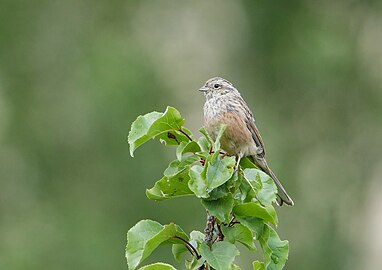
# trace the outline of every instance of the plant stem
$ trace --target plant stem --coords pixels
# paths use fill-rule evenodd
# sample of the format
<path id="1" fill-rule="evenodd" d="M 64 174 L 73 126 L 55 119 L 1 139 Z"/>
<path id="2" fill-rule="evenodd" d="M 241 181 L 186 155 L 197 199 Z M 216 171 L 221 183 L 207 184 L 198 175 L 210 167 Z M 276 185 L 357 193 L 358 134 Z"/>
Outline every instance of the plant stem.
<path id="1" fill-rule="evenodd" d="M 193 140 L 186 132 L 181 129 L 178 129 L 178 131 L 179 131 L 183 134 L 191 141 L 193 141 Z"/>
<path id="2" fill-rule="evenodd" d="M 178 239 L 182 241 L 186 244 L 186 248 L 190 251 L 191 254 L 196 256 L 197 259 L 200 259 L 201 257 L 198 253 L 196 249 L 187 241 L 181 237 L 176 235 L 172 237 Z"/>
<path id="3" fill-rule="evenodd" d="M 224 235 L 221 229 L 221 225 L 219 224 L 217 224 L 218 232 L 217 241 L 223 241 L 224 239 Z"/>
<path id="4" fill-rule="evenodd" d="M 231 227 L 236 224 L 240 224 L 240 222 L 239 221 L 235 221 L 235 217 L 232 217 L 231 221 L 229 222 L 228 227 Z"/>
<path id="5" fill-rule="evenodd" d="M 208 246 L 211 247 L 213 243 L 213 235 L 215 223 L 215 217 L 211 215 L 207 212 L 207 222 L 206 227 L 204 231 L 205 235 L 205 239 L 204 239 Z"/>

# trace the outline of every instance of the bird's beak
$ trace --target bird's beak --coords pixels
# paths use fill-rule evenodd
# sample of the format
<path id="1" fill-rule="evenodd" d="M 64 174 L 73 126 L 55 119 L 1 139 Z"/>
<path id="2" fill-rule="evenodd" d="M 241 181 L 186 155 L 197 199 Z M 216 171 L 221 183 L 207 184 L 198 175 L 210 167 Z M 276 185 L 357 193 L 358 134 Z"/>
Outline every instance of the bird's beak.
<path id="1" fill-rule="evenodd" d="M 204 85 L 205 86 L 202 86 L 199 90 L 199 91 L 204 92 L 204 93 L 208 91 L 208 87 Z"/>

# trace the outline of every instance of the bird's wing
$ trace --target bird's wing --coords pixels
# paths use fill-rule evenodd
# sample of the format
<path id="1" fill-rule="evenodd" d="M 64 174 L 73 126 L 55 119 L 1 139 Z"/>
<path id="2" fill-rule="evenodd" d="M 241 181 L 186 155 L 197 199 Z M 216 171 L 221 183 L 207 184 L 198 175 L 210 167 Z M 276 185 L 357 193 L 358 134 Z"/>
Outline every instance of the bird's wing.
<path id="1" fill-rule="evenodd" d="M 257 165 L 274 180 L 278 190 L 278 194 L 277 194 L 279 198 L 278 203 L 280 206 L 284 203 L 288 205 L 293 206 L 294 202 L 287 193 L 281 183 L 276 176 L 269 167 L 265 159 L 265 153 L 264 144 L 258 129 L 255 122 L 253 115 L 249 108 L 244 101 L 241 102 L 244 111 L 245 117 L 245 122 L 248 129 L 251 133 L 253 139 L 257 147 L 256 155 L 252 156 L 253 162 Z"/>
<path id="2" fill-rule="evenodd" d="M 246 101 L 242 100 L 243 105 L 242 107 L 244 110 L 245 118 L 245 122 L 247 127 L 250 132 L 258 150 L 257 153 L 259 157 L 263 157 L 265 156 L 265 152 L 263 140 L 255 123 L 255 121 L 253 115 L 248 106 L 245 102 Z"/>
<path id="3" fill-rule="evenodd" d="M 246 122 L 247 127 L 251 133 L 252 135 L 252 137 L 258 149 L 257 151 L 257 155 L 260 157 L 264 157 L 265 156 L 265 152 L 264 145 L 263 141 L 257 127 L 256 127 L 255 123 L 253 119 L 247 119 Z"/>

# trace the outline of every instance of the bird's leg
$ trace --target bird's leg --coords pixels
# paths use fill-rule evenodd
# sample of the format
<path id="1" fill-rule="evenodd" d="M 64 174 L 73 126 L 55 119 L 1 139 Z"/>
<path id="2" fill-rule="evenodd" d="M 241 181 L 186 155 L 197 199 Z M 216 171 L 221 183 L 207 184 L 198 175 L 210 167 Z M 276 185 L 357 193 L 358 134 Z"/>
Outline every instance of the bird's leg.
<path id="1" fill-rule="evenodd" d="M 237 161 L 234 167 L 234 171 L 237 172 L 239 167 L 239 166 L 242 156 L 240 153 L 237 157 Z"/>

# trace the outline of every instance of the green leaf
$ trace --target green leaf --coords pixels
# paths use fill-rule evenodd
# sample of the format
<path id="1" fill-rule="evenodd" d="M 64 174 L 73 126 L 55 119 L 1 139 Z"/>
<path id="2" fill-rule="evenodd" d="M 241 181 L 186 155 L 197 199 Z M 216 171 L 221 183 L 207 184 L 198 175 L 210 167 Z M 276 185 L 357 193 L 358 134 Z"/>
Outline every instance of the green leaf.
<path id="1" fill-rule="evenodd" d="M 244 178 L 247 182 L 253 191 L 256 193 L 261 189 L 261 182 L 257 181 L 257 176 L 260 171 L 257 169 L 251 168 L 253 169 L 246 169 L 243 171 L 244 177 Z"/>
<path id="2" fill-rule="evenodd" d="M 184 169 L 184 166 L 183 168 L 179 168 L 180 161 L 176 160 L 173 160 L 165 170 L 164 172 L 164 176 L 169 177 L 175 176 L 180 170 Z"/>
<path id="3" fill-rule="evenodd" d="M 275 230 L 271 227 L 265 223 L 264 231 L 262 235 L 259 240 L 261 247 L 262 247 L 265 260 L 265 269 L 270 270 L 282 270 L 288 258 L 289 244 L 287 240 L 281 241 Z"/>
<path id="4" fill-rule="evenodd" d="M 244 172 L 244 177 L 248 182 L 251 187 L 256 194 L 256 198 L 264 205 L 270 205 L 274 200 L 275 202 L 276 198 L 277 188 L 272 179 L 272 178 L 265 173 L 260 170 L 252 168 L 253 169 L 245 169 Z"/>
<path id="5" fill-rule="evenodd" d="M 190 141 L 189 139 L 185 134 L 178 130 L 170 130 L 166 132 L 164 132 L 153 137 L 154 138 L 158 138 L 162 144 L 163 143 L 169 146 L 178 145 L 182 142 L 186 142 Z M 181 129 L 183 130 L 184 128 L 182 127 Z"/>
<path id="6" fill-rule="evenodd" d="M 188 129 L 185 127 L 183 125 L 181 129 L 183 133 L 185 133 L 190 137 L 194 136 L 193 135 L 192 132 Z"/>
<path id="7" fill-rule="evenodd" d="M 175 176 L 181 172 L 183 172 L 187 167 L 197 161 L 199 161 L 199 157 L 195 155 L 191 155 L 181 161 L 177 160 L 172 161 L 169 165 L 164 172 L 164 176 L 168 177 L 169 178 Z"/>
<path id="8" fill-rule="evenodd" d="M 210 149 L 212 145 L 211 144 L 206 138 L 206 137 L 203 136 L 198 139 L 198 142 L 197 142 L 201 150 L 201 152 L 204 152 L 206 157 L 207 155 L 208 157 Z"/>
<path id="9" fill-rule="evenodd" d="M 150 220 L 143 220 L 139 222 L 128 231 L 127 236 L 126 256 L 129 269 L 133 270 L 145 259 L 160 245 L 166 242 L 173 243 L 177 243 L 182 242 L 174 238 L 174 236 L 178 236 L 184 238 L 182 239 L 188 240 L 188 237 L 180 227 L 174 224 L 170 224 L 164 226 L 157 222 Z"/>
<path id="10" fill-rule="evenodd" d="M 197 259 L 196 257 L 192 257 L 192 259 L 191 260 L 187 260 L 185 261 L 185 265 L 187 270 L 195 270 L 204 269 L 200 267 L 204 264 L 205 261 L 202 259 Z"/>
<path id="11" fill-rule="evenodd" d="M 245 226 L 241 224 L 235 224 L 235 225 L 231 227 L 223 226 L 221 228 L 225 238 L 224 239 L 234 244 L 236 241 L 241 243 L 246 246 L 249 250 L 253 251 L 257 250 L 256 249 L 254 242 L 254 237 L 252 231 Z"/>
<path id="12" fill-rule="evenodd" d="M 204 237 L 205 237 L 204 233 L 203 233 L 199 231 L 192 231 L 190 234 L 190 236 L 189 243 L 194 247 L 199 250 L 200 243 L 203 243 L 204 241 Z M 186 260 L 185 265 L 186 265 L 186 269 L 198 270 L 200 266 L 204 264 L 204 260 L 202 258 L 198 259 L 197 258 L 193 256 L 191 261 Z"/>
<path id="13" fill-rule="evenodd" d="M 186 168 L 187 166 L 191 165 L 196 162 L 201 160 L 200 159 L 197 155 L 190 155 L 185 158 L 184 158 L 180 161 L 179 166 L 180 167 Z"/>
<path id="14" fill-rule="evenodd" d="M 212 146 L 213 145 L 213 141 L 206 130 L 205 129 L 204 127 L 200 128 L 199 130 L 204 136 L 204 137 L 208 142 L 208 144 Z M 209 149 L 205 149 L 208 151 L 209 151 Z"/>
<path id="15" fill-rule="evenodd" d="M 195 231 L 195 230 L 190 233 L 190 243 L 195 247 L 196 247 L 198 246 L 198 242 L 200 242 L 204 241 L 204 237 L 205 237 L 204 233 L 203 233 L 199 231 Z"/>
<path id="16" fill-rule="evenodd" d="M 229 193 L 228 187 L 226 186 L 227 182 L 222 185 L 218 187 L 213 189 L 209 192 L 209 197 L 205 199 L 208 200 L 216 200 L 220 199 L 225 196 Z"/>
<path id="17" fill-rule="evenodd" d="M 237 202 L 237 203 L 241 203 L 250 202 L 254 199 L 256 195 L 253 190 L 251 186 L 249 185 L 248 181 L 245 180 L 243 175 L 242 173 L 234 174 L 234 175 L 238 175 L 237 177 L 237 181 L 233 183 L 235 183 L 234 197 Z"/>
<path id="18" fill-rule="evenodd" d="M 225 270 L 230 270 L 231 265 L 233 262 L 235 257 L 240 254 L 239 250 L 237 249 L 235 245 L 225 241 L 221 241 L 214 244 L 211 249 L 207 244 L 203 242 L 200 247 L 200 252 L 202 256 L 214 269 Z"/>
<path id="19" fill-rule="evenodd" d="M 153 264 L 152 264 L 139 268 L 139 270 L 175 270 L 177 269 L 172 266 L 168 264 L 164 263 L 155 263 Z"/>
<path id="20" fill-rule="evenodd" d="M 258 166 L 255 165 L 249 157 L 243 157 L 240 162 L 240 166 L 242 169 L 251 168 L 255 168 L 259 169 Z"/>
<path id="21" fill-rule="evenodd" d="M 240 224 L 244 225 L 245 226 L 253 232 L 256 239 L 259 239 L 261 235 L 263 232 L 264 224 L 264 220 L 260 219 L 261 218 L 242 216 L 235 216 L 236 220 L 240 222 Z"/>
<path id="22" fill-rule="evenodd" d="M 152 136 L 152 137 L 165 132 L 175 130 L 179 130 L 181 129 L 184 122 L 184 120 L 181 116 L 179 112 L 175 108 L 168 106 L 162 116 L 153 123 L 150 127 L 148 131 L 148 136 Z"/>
<path id="23" fill-rule="evenodd" d="M 253 270 L 265 270 L 264 265 L 264 263 L 263 262 L 255 261 L 253 263 Z"/>
<path id="24" fill-rule="evenodd" d="M 176 261 L 180 262 L 181 260 L 181 255 L 185 253 L 186 252 L 188 252 L 188 250 L 185 245 L 186 244 L 173 244 L 172 247 L 172 253 Z"/>
<path id="25" fill-rule="evenodd" d="M 221 124 L 219 128 L 219 130 L 217 134 L 216 139 L 213 145 L 213 151 L 215 152 L 219 152 L 220 150 L 220 140 L 227 126 L 228 125 L 222 124 Z"/>
<path id="26" fill-rule="evenodd" d="M 221 198 L 225 196 L 229 193 L 237 195 L 235 192 L 240 185 L 241 184 L 241 180 L 238 173 L 233 173 L 230 179 L 220 186 L 209 191 L 209 196 L 206 200 L 216 200 Z"/>
<path id="27" fill-rule="evenodd" d="M 233 197 L 231 193 L 228 194 L 228 195 L 219 199 L 215 200 L 202 200 L 201 202 L 202 204 L 211 215 L 216 217 L 217 218 L 222 222 L 229 222 L 229 217 L 233 207 L 234 203 Z"/>
<path id="28" fill-rule="evenodd" d="M 198 143 L 194 141 L 190 141 L 188 142 L 181 142 L 177 148 L 176 153 L 177 158 L 180 162 L 182 160 L 182 156 L 186 153 L 194 153 L 200 151 L 201 151 L 200 147 Z"/>
<path id="29" fill-rule="evenodd" d="M 180 173 L 174 176 L 169 178 L 165 176 L 162 179 L 158 180 L 152 188 L 146 190 L 146 196 L 150 199 L 160 201 L 171 199 L 177 197 L 192 195 L 194 193 L 189 189 L 188 184 L 189 179 L 188 170 L 185 170 Z"/>
<path id="30" fill-rule="evenodd" d="M 245 203 L 235 206 L 233 210 L 234 214 L 238 216 L 255 217 L 262 219 L 266 222 L 270 222 L 276 226 L 278 222 L 276 213 L 274 208 L 272 205 L 264 206 L 261 205 L 257 202 L 248 202 L 250 203 Z"/>
<path id="31" fill-rule="evenodd" d="M 190 168 L 189 173 L 190 181 L 189 179 L 188 185 L 189 189 L 198 197 L 201 198 L 205 198 L 209 197 L 209 195 L 207 191 L 207 184 L 205 168 L 207 168 L 199 165 L 195 165 Z"/>
<path id="32" fill-rule="evenodd" d="M 232 176 L 225 184 L 230 192 L 234 194 L 238 189 L 240 186 L 242 182 L 242 178 L 243 178 L 241 173 L 234 173 Z"/>
<path id="33" fill-rule="evenodd" d="M 242 269 L 238 266 L 234 264 L 233 263 L 230 267 L 230 270 L 240 270 Z"/>
<path id="34" fill-rule="evenodd" d="M 222 159 L 217 158 L 215 161 L 210 161 L 212 162 L 208 164 L 206 177 L 207 181 L 207 184 L 208 188 L 212 190 L 212 189 L 217 187 L 223 184 L 230 179 L 232 175 L 234 172 L 234 167 L 236 162 L 234 157 L 226 157 Z"/>
<path id="35" fill-rule="evenodd" d="M 162 116 L 162 113 L 156 112 L 152 112 L 142 116 L 142 115 L 137 118 L 132 124 L 131 129 L 128 136 L 128 142 L 130 146 L 130 155 L 133 156 L 133 152 L 141 145 L 151 138 L 147 135 L 148 131 L 152 124 Z"/>
<path id="36" fill-rule="evenodd" d="M 153 138 L 157 137 L 168 144 L 178 144 L 183 141 L 190 141 L 183 133 L 179 132 L 183 125 L 184 121 L 179 112 L 174 108 L 168 106 L 164 113 L 154 112 L 149 113 L 143 116 L 139 116 L 132 124 L 131 129 L 128 136 L 128 142 L 130 146 L 130 155 L 133 156 L 134 151 L 143 144 L 149 140 Z"/>
<path id="37" fill-rule="evenodd" d="M 180 142 L 187 142 L 192 141 L 192 136 L 193 136 L 191 131 L 183 126 L 179 129 L 174 131 L 180 136 L 178 137 L 177 138 L 179 143 L 177 144 L 179 145 Z"/>
<path id="38" fill-rule="evenodd" d="M 204 241 L 204 235 L 202 232 L 198 231 L 193 231 L 190 233 L 190 237 L 188 242 L 194 247 L 197 249 L 199 244 L 199 243 Z M 177 261 L 181 261 L 180 260 L 181 255 L 188 251 L 184 243 L 182 244 L 173 244 L 172 248 L 172 252 L 174 257 Z"/>

